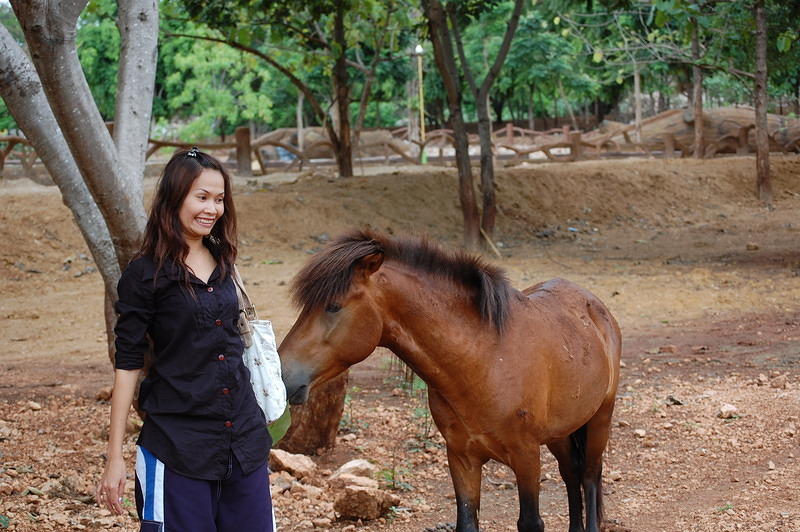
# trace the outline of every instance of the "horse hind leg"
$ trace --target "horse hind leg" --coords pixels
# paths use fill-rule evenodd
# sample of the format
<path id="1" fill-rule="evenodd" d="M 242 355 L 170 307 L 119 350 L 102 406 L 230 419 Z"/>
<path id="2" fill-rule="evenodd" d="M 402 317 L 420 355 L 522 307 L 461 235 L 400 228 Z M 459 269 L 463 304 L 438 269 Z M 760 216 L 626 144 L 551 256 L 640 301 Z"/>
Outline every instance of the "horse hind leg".
<path id="1" fill-rule="evenodd" d="M 586 532 L 600 532 L 603 521 L 603 512 L 602 473 L 603 455 L 609 439 L 614 403 L 614 397 L 603 404 L 596 414 L 588 421 L 584 428 L 585 432 L 584 438 L 585 452 L 584 465 L 582 475 L 582 481 L 586 510 Z"/>
<path id="2" fill-rule="evenodd" d="M 585 532 L 583 519 L 582 482 L 582 473 L 586 449 L 580 446 L 585 442 L 585 425 L 568 438 L 562 439 L 546 444 L 557 460 L 560 474 L 566 487 L 569 509 L 569 532 Z"/>

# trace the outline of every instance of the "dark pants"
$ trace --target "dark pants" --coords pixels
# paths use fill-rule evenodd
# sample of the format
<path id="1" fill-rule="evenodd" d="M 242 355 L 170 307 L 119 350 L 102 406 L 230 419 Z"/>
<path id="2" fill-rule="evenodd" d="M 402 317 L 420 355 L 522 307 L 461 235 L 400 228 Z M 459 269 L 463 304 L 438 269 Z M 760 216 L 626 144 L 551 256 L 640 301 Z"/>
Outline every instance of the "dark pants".
<path id="1" fill-rule="evenodd" d="M 214 481 L 192 479 L 173 472 L 144 448 L 137 446 L 136 479 L 136 503 L 141 525 L 141 532 L 274 532 L 274 518 L 268 480 L 267 463 L 249 475 L 244 475 L 238 462 L 231 454 L 226 479 Z"/>

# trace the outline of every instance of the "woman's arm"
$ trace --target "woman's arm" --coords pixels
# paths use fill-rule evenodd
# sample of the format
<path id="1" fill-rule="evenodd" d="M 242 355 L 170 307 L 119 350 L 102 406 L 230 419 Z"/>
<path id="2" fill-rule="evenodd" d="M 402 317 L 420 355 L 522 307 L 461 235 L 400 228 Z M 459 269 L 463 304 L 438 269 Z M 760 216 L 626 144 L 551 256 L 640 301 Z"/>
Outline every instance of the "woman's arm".
<path id="1" fill-rule="evenodd" d="M 115 374 L 111 407 L 111 413 L 107 454 L 107 461 L 104 473 L 96 489 L 96 498 L 99 504 L 104 505 L 115 514 L 123 514 L 122 501 L 125 485 L 126 475 L 123 451 L 123 443 L 128 415 L 130 411 L 136 387 L 141 370 L 128 370 L 116 369 Z"/>

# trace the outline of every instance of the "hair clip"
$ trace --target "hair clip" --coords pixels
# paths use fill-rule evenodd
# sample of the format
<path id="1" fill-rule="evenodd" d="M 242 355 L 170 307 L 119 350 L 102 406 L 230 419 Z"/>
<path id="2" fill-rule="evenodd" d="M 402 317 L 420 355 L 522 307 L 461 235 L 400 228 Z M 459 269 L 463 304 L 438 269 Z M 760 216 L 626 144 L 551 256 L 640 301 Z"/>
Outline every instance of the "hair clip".
<path id="1" fill-rule="evenodd" d="M 186 156 L 197 158 L 198 156 L 199 151 L 197 146 L 193 146 L 187 153 Z"/>

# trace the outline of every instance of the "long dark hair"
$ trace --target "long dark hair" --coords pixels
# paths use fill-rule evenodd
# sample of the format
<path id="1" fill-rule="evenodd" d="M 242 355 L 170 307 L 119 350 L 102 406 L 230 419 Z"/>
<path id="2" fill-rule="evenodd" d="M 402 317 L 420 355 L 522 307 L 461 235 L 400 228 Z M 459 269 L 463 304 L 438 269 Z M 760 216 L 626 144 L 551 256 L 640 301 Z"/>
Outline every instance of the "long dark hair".
<path id="1" fill-rule="evenodd" d="M 184 261 L 190 250 L 184 236 L 179 214 L 181 207 L 194 181 L 204 169 L 216 170 L 222 175 L 224 183 L 224 213 L 215 223 L 210 234 L 203 239 L 206 246 L 217 260 L 222 279 L 233 268 L 237 255 L 237 227 L 236 214 L 231 191 L 231 179 L 221 162 L 212 156 L 194 149 L 176 152 L 165 167 L 157 186 L 143 240 L 138 256 L 148 256 L 156 263 L 156 274 L 165 263 L 169 262 L 183 269 L 185 287 L 189 287 L 189 269 Z"/>

